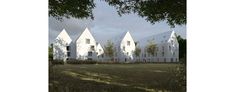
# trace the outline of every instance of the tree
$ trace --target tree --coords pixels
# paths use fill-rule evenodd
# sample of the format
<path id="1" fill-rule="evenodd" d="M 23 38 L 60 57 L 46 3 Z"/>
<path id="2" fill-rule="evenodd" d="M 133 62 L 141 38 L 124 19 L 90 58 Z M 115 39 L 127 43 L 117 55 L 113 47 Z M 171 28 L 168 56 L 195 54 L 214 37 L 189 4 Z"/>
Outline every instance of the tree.
<path id="1" fill-rule="evenodd" d="M 68 18 L 74 17 L 75 18 L 89 18 L 89 16 L 92 20 L 93 18 L 92 8 L 93 9 L 95 7 L 94 0 L 49 0 L 49 16 L 55 17 L 56 19 L 61 20 L 62 20 L 63 17 Z"/>
<path id="2" fill-rule="evenodd" d="M 181 25 L 186 24 L 186 0 L 102 0 L 106 2 L 111 6 L 112 6 L 116 8 L 118 13 L 120 16 L 124 14 L 132 13 L 136 13 L 137 14 L 143 18 L 146 18 L 146 20 L 153 24 L 157 22 L 164 21 L 166 21 L 172 28 L 176 25 Z M 61 19 L 62 17 L 71 18 L 69 17 L 80 18 L 86 18 L 90 17 L 92 19 L 94 18 L 92 13 L 92 9 L 95 7 L 94 0 L 49 0 L 49 16 L 52 16 L 58 18 L 56 19 Z"/>
<path id="3" fill-rule="evenodd" d="M 151 55 L 153 58 L 155 54 L 156 50 L 157 51 L 156 47 L 157 49 L 157 44 L 152 40 L 150 41 L 148 41 L 148 45 L 146 47 L 147 53 Z"/>
<path id="4" fill-rule="evenodd" d="M 139 57 L 141 52 L 141 49 L 138 47 L 136 47 L 134 53 L 136 57 Z"/>
<path id="5" fill-rule="evenodd" d="M 104 54 L 110 58 L 111 59 L 113 59 L 115 53 L 114 44 L 109 40 L 108 40 L 106 45 L 104 47 Z"/>
<path id="6" fill-rule="evenodd" d="M 48 55 L 49 61 L 53 60 L 53 45 L 51 44 L 48 48 Z"/>
<path id="7" fill-rule="evenodd" d="M 184 58 L 186 58 L 187 47 L 186 44 L 187 46 L 186 39 L 183 39 L 181 36 L 177 36 L 177 38 L 179 45 L 179 59 Z"/>
<path id="8" fill-rule="evenodd" d="M 176 23 L 177 24 L 179 25 L 186 24 L 186 0 L 104 0 L 109 3 L 109 5 L 113 6 L 119 11 L 117 11 L 119 15 L 131 13 L 137 13 L 137 14 L 153 24 L 160 21 L 166 20 L 168 24 L 172 27 L 174 27 Z"/>

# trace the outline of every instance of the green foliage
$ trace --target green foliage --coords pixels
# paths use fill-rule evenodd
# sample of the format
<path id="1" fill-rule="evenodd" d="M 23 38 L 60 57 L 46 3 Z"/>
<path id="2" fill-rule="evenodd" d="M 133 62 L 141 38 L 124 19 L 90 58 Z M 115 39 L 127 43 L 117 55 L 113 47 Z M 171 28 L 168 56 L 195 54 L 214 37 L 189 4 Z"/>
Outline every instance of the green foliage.
<path id="1" fill-rule="evenodd" d="M 89 18 L 93 19 L 93 16 L 92 9 L 95 7 L 94 0 L 49 0 L 49 16 L 50 16 L 54 17 L 60 20 L 64 17 L 68 18 L 72 17 L 77 18 L 86 18 L 91 17 Z"/>
<path id="2" fill-rule="evenodd" d="M 137 13 L 137 14 L 153 24 L 160 21 L 166 20 L 168 24 L 172 27 L 174 27 L 176 23 L 178 25 L 186 24 L 186 0 L 104 0 L 109 3 L 109 5 L 113 6 L 119 11 L 117 11 L 119 15 L 131 13 Z"/>
<path id="3" fill-rule="evenodd" d="M 152 40 L 151 41 L 147 41 L 149 42 L 147 46 L 146 47 L 148 55 L 149 54 L 153 56 L 154 56 L 155 53 L 157 49 L 155 48 L 157 48 L 157 44 Z"/>
<path id="4" fill-rule="evenodd" d="M 114 44 L 109 40 L 108 40 L 106 45 L 104 47 L 104 54 L 109 57 L 111 58 L 114 57 L 115 49 L 114 48 Z"/>
<path id="5" fill-rule="evenodd" d="M 135 13 L 144 18 L 148 21 L 153 24 L 157 22 L 164 21 L 166 21 L 172 28 L 176 25 L 181 25 L 186 24 L 186 0 L 102 0 L 106 2 L 111 6 L 114 6 L 117 10 L 118 14 L 121 16 L 122 14 Z M 93 15 L 92 10 L 95 7 L 94 0 L 49 0 L 49 15 L 58 19 L 62 19 L 64 17 L 68 18 L 72 17 L 77 18 L 89 18 L 94 19 Z"/>
<path id="6" fill-rule="evenodd" d="M 48 47 L 48 54 L 49 56 L 48 55 L 49 61 L 53 60 L 53 45 L 51 44 L 52 45 Z"/>
<path id="7" fill-rule="evenodd" d="M 186 41 L 187 43 L 186 39 L 184 39 L 179 36 L 177 36 L 177 38 L 179 45 L 179 58 L 181 59 L 182 58 L 186 58 L 187 52 L 186 54 L 187 50 L 187 46 L 185 45 L 187 45 Z"/>
<path id="8" fill-rule="evenodd" d="M 53 60 L 49 62 L 53 65 L 60 64 L 64 64 L 64 61 L 62 60 Z"/>
<path id="9" fill-rule="evenodd" d="M 180 59 L 180 66 L 178 66 L 176 71 L 175 74 L 177 81 L 176 79 L 176 83 L 179 85 L 176 87 L 179 87 L 177 88 L 185 92 L 186 92 L 186 71 L 187 73 L 186 68 L 186 58 L 184 57 Z"/>
<path id="10" fill-rule="evenodd" d="M 134 52 L 135 56 L 139 56 L 138 57 L 140 56 L 141 50 L 139 47 L 136 47 Z"/>

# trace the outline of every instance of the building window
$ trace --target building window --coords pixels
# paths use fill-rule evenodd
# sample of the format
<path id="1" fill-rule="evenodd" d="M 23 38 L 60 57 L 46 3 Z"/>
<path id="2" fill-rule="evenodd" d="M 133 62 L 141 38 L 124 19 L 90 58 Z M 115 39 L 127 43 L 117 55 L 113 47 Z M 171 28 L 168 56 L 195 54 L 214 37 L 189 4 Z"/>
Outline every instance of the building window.
<path id="1" fill-rule="evenodd" d="M 125 51 L 125 46 L 123 46 L 123 51 Z"/>
<path id="2" fill-rule="evenodd" d="M 90 44 L 90 39 L 86 39 L 86 44 Z"/>
<path id="3" fill-rule="evenodd" d="M 157 53 L 155 55 L 157 58 Z"/>
<path id="4" fill-rule="evenodd" d="M 90 50 L 88 53 L 88 56 L 92 56 L 92 52 Z"/>
<path id="5" fill-rule="evenodd" d="M 175 52 L 173 52 L 173 56 L 175 56 Z"/>
<path id="6" fill-rule="evenodd" d="M 130 46 L 130 41 L 127 41 L 127 46 Z"/>
<path id="7" fill-rule="evenodd" d="M 162 56 L 164 56 L 164 52 L 162 52 Z"/>
<path id="8" fill-rule="evenodd" d="M 70 57 L 70 52 L 67 52 L 67 56 Z"/>
<path id="9" fill-rule="evenodd" d="M 164 46 L 162 46 L 162 51 L 164 51 Z"/>
<path id="10" fill-rule="evenodd" d="M 173 58 L 171 58 L 171 62 L 173 62 Z"/>
<path id="11" fill-rule="evenodd" d="M 171 50 L 171 46 L 169 46 L 169 50 Z"/>
<path id="12" fill-rule="evenodd" d="M 66 46 L 66 50 L 69 51 L 70 50 L 70 46 Z"/>
<path id="13" fill-rule="evenodd" d="M 95 50 L 94 47 L 94 45 L 93 44 L 90 48 L 92 49 L 90 50 Z"/>
<path id="14" fill-rule="evenodd" d="M 164 58 L 164 62 L 166 62 L 166 58 Z"/>

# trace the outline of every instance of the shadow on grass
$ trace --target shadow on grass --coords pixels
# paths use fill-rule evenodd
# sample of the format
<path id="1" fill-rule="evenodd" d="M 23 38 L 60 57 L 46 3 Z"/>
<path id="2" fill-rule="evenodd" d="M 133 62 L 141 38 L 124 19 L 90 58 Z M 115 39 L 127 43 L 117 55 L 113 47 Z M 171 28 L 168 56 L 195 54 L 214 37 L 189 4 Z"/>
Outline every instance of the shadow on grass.
<path id="1" fill-rule="evenodd" d="M 91 70 L 95 70 L 97 71 L 93 71 L 89 70 L 91 67 L 84 70 L 80 69 L 78 72 L 77 67 L 69 66 L 71 68 L 67 69 L 52 69 L 54 70 L 49 73 L 49 92 L 172 92 L 170 88 L 167 86 L 172 85 L 165 81 L 169 79 L 168 75 L 166 71 L 154 70 L 150 71 L 152 72 L 147 72 L 150 70 L 144 70 L 144 68 L 143 68 L 137 72 L 136 68 L 135 70 L 134 68 L 135 72 L 126 70 L 120 70 L 124 68 L 118 68 L 118 70 L 117 71 L 113 70 L 108 70 L 109 68 L 106 70 L 106 68 L 99 68 L 100 70 L 95 69 L 95 68 Z M 100 69 L 104 69 L 107 71 L 105 71 Z M 175 92 L 177 91 L 172 91 Z"/>

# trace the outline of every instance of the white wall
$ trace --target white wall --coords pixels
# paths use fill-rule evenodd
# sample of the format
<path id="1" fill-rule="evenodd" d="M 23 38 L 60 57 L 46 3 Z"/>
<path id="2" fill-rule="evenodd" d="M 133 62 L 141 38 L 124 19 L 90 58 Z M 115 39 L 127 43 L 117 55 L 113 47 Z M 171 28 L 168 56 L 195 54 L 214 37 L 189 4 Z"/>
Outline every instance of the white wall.
<path id="1" fill-rule="evenodd" d="M 119 57 L 120 61 L 131 61 L 135 58 L 133 56 L 135 48 L 135 44 L 133 39 L 129 32 L 127 32 L 122 40 L 120 44 L 120 47 L 117 48 L 120 48 L 119 52 L 120 50 L 119 54 L 118 59 Z M 127 41 L 130 41 L 130 45 L 127 44 Z M 123 48 L 125 45 L 125 51 Z"/>
<path id="2" fill-rule="evenodd" d="M 76 59 L 87 60 L 85 59 L 92 58 L 92 60 L 95 60 L 97 58 L 96 51 L 96 42 L 94 38 L 90 32 L 89 31 L 87 27 L 85 30 L 77 40 L 76 43 L 75 47 L 76 45 Z M 92 56 L 90 57 L 88 57 L 88 52 L 91 51 L 92 51 Z M 88 44 L 86 43 L 86 39 L 90 39 L 90 43 Z M 89 48 L 92 46 L 94 46 L 95 51 L 94 49 L 94 51 Z"/>
<path id="3" fill-rule="evenodd" d="M 68 58 L 67 53 L 68 52 L 66 48 L 66 46 L 69 46 L 72 40 L 71 39 L 65 30 L 64 28 L 62 31 L 57 37 L 53 43 L 53 59 L 56 60 L 62 60 L 64 61 Z"/>

